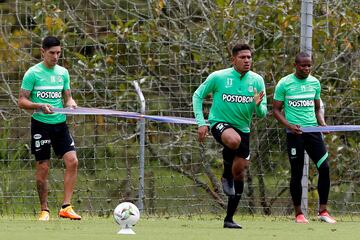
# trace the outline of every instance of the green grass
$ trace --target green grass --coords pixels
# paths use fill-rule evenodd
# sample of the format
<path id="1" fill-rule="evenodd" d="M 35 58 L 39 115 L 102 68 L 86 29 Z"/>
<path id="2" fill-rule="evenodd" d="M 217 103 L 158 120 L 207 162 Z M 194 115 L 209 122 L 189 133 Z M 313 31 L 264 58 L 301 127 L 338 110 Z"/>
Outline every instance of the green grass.
<path id="1" fill-rule="evenodd" d="M 194 217 L 190 218 L 182 217 L 177 218 L 153 217 L 143 217 L 133 229 L 137 235 L 117 235 L 119 228 L 111 218 L 85 217 L 82 221 L 73 221 L 55 218 L 48 222 L 38 222 L 32 217 L 0 217 L 0 239 L 3 240 L 46 240 L 68 239 L 85 240 L 97 239 L 101 240 L 120 239 L 128 239 L 185 240 L 189 239 L 200 240 L 207 239 L 227 240 L 244 239 L 248 240 L 255 239 L 272 239 L 281 240 L 312 239 L 337 240 L 358 239 L 360 235 L 360 223 L 359 219 L 342 218 L 334 225 L 322 223 L 312 219 L 309 224 L 303 225 L 295 224 L 291 217 L 251 217 L 247 216 L 237 217 L 235 220 L 242 224 L 243 230 L 225 229 L 222 228 L 222 219 L 215 217 Z"/>

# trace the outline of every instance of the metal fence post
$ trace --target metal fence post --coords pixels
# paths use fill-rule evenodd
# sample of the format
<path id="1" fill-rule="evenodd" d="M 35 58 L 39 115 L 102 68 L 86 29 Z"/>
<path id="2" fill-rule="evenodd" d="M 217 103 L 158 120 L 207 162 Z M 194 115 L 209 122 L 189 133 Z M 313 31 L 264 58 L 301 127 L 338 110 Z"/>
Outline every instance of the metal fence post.
<path id="1" fill-rule="evenodd" d="M 301 0 L 301 32 L 300 47 L 301 51 L 306 52 L 311 55 L 312 53 L 312 30 L 313 8 L 313 0 Z M 305 151 L 304 156 L 304 164 L 302 182 L 301 180 L 302 186 L 302 194 L 301 209 L 306 216 L 308 213 L 308 185 L 309 163 L 309 156 Z"/>
<path id="2" fill-rule="evenodd" d="M 141 212 L 144 211 L 144 166 L 145 144 L 145 118 L 141 118 L 138 122 L 139 126 L 139 135 L 140 139 L 139 146 L 140 144 L 139 155 L 139 180 L 138 199 L 137 206 Z M 141 106 L 140 109 L 140 113 L 144 115 L 146 110 L 145 111 L 146 104 L 144 96 L 139 85 L 137 81 L 133 81 L 133 84 L 135 88 L 136 92 L 139 97 Z"/>

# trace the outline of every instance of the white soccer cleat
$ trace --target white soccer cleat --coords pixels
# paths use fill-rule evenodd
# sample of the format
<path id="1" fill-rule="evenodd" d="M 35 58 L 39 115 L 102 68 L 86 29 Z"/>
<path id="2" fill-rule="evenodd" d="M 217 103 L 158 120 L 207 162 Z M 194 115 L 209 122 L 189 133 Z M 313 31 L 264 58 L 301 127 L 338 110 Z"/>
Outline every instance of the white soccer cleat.
<path id="1" fill-rule="evenodd" d="M 326 209 L 324 210 L 320 212 L 319 211 L 318 218 L 319 220 L 330 224 L 335 224 L 336 222 L 336 220 L 332 217 L 330 215 Z"/>

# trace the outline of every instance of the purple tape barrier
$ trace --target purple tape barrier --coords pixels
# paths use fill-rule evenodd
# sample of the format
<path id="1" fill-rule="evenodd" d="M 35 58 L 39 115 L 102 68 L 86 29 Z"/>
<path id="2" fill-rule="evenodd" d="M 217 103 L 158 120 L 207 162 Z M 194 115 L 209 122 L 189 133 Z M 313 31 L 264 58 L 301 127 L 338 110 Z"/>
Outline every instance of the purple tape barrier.
<path id="1" fill-rule="evenodd" d="M 121 117 L 135 119 L 140 119 L 142 118 L 150 120 L 168 123 L 185 124 L 192 124 L 196 125 L 195 119 L 191 118 L 176 117 L 166 116 L 144 115 L 134 112 L 127 112 L 114 110 L 94 108 L 87 108 L 79 107 L 74 109 L 70 108 L 54 108 L 53 111 L 59 113 L 70 115 L 104 115 L 116 117 Z M 304 132 L 327 132 L 350 131 L 360 131 L 360 125 L 329 125 L 331 126 L 317 127 L 306 127 L 300 128 Z"/>
<path id="2" fill-rule="evenodd" d="M 79 107 L 77 108 L 53 108 L 53 112 L 60 113 L 70 115 L 104 115 L 118 117 L 132 118 L 139 119 L 141 115 L 138 113 L 134 112 L 130 112 L 118 111 L 106 109 L 88 108 Z"/>
<path id="3" fill-rule="evenodd" d="M 188 124 L 196 124 L 196 123 L 195 119 L 191 118 L 175 117 L 165 116 L 143 115 L 139 113 L 133 112 L 128 112 L 112 110 L 107 109 L 89 108 L 78 107 L 76 108 L 54 108 L 53 111 L 57 113 L 60 113 L 70 115 L 102 115 L 127 118 L 138 119 L 144 118 L 149 120 L 163 122 L 167 123 Z"/>
<path id="4" fill-rule="evenodd" d="M 327 126 L 309 127 L 304 127 L 300 129 L 304 132 L 332 132 L 351 131 L 360 131 L 360 125 L 331 125 Z"/>
<path id="5" fill-rule="evenodd" d="M 147 119 L 155 121 L 157 121 L 169 123 L 188 124 L 197 124 L 195 120 L 196 119 L 188 118 L 178 117 L 160 116 L 147 115 L 143 115 L 144 118 Z"/>

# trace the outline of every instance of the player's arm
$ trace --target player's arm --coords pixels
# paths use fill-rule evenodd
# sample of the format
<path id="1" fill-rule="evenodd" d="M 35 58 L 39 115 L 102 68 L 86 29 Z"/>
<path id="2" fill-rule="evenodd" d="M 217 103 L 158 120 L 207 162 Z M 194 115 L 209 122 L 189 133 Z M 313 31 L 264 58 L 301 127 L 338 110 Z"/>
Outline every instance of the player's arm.
<path id="1" fill-rule="evenodd" d="M 67 107 L 72 108 L 76 108 L 77 106 L 76 102 L 75 101 L 72 97 L 70 85 L 70 76 L 68 71 L 66 70 L 63 76 L 64 82 L 63 94 L 64 102 L 64 106 Z"/>
<path id="2" fill-rule="evenodd" d="M 52 106 L 48 104 L 42 103 L 35 103 L 31 101 L 30 100 L 30 91 L 26 90 L 21 88 L 19 93 L 18 104 L 19 108 L 29 110 L 40 110 L 48 114 L 52 113 Z"/>
<path id="3" fill-rule="evenodd" d="M 209 93 L 214 91 L 214 80 L 215 82 L 214 74 L 213 74 L 208 77 L 206 81 L 200 85 L 196 91 L 194 92 L 192 100 L 193 104 L 193 110 L 194 114 L 198 127 L 198 138 L 199 142 L 203 142 L 208 132 L 208 126 L 205 120 L 203 112 L 203 100 Z"/>
<path id="4" fill-rule="evenodd" d="M 321 111 L 321 103 L 320 99 L 316 99 L 314 100 L 315 106 L 315 112 L 317 121 L 319 126 L 325 126 L 327 125 L 325 121 L 324 117 Z"/>
<path id="5" fill-rule="evenodd" d="M 202 92 L 199 87 L 195 92 L 193 95 L 193 109 L 196 121 L 198 125 L 198 140 L 199 142 L 203 142 L 208 132 L 208 127 L 205 121 L 203 113 L 203 99 Z"/>
<path id="6" fill-rule="evenodd" d="M 77 106 L 77 105 L 74 99 L 72 98 L 71 91 L 72 90 L 68 89 L 64 91 L 64 103 L 65 107 L 76 108 Z"/>
<path id="7" fill-rule="evenodd" d="M 254 100 L 256 105 L 255 106 L 256 115 L 261 118 L 265 117 L 267 113 L 267 102 L 265 89 L 265 85 L 263 79 L 261 79 L 259 88 L 259 92 L 258 93 L 258 89 L 254 88 Z"/>
<path id="8" fill-rule="evenodd" d="M 276 119 L 294 134 L 301 134 L 302 132 L 299 125 L 295 125 L 291 124 L 287 121 L 285 117 L 281 111 L 283 107 L 283 101 L 279 101 L 274 99 L 273 102 L 273 112 L 275 119 Z"/>

